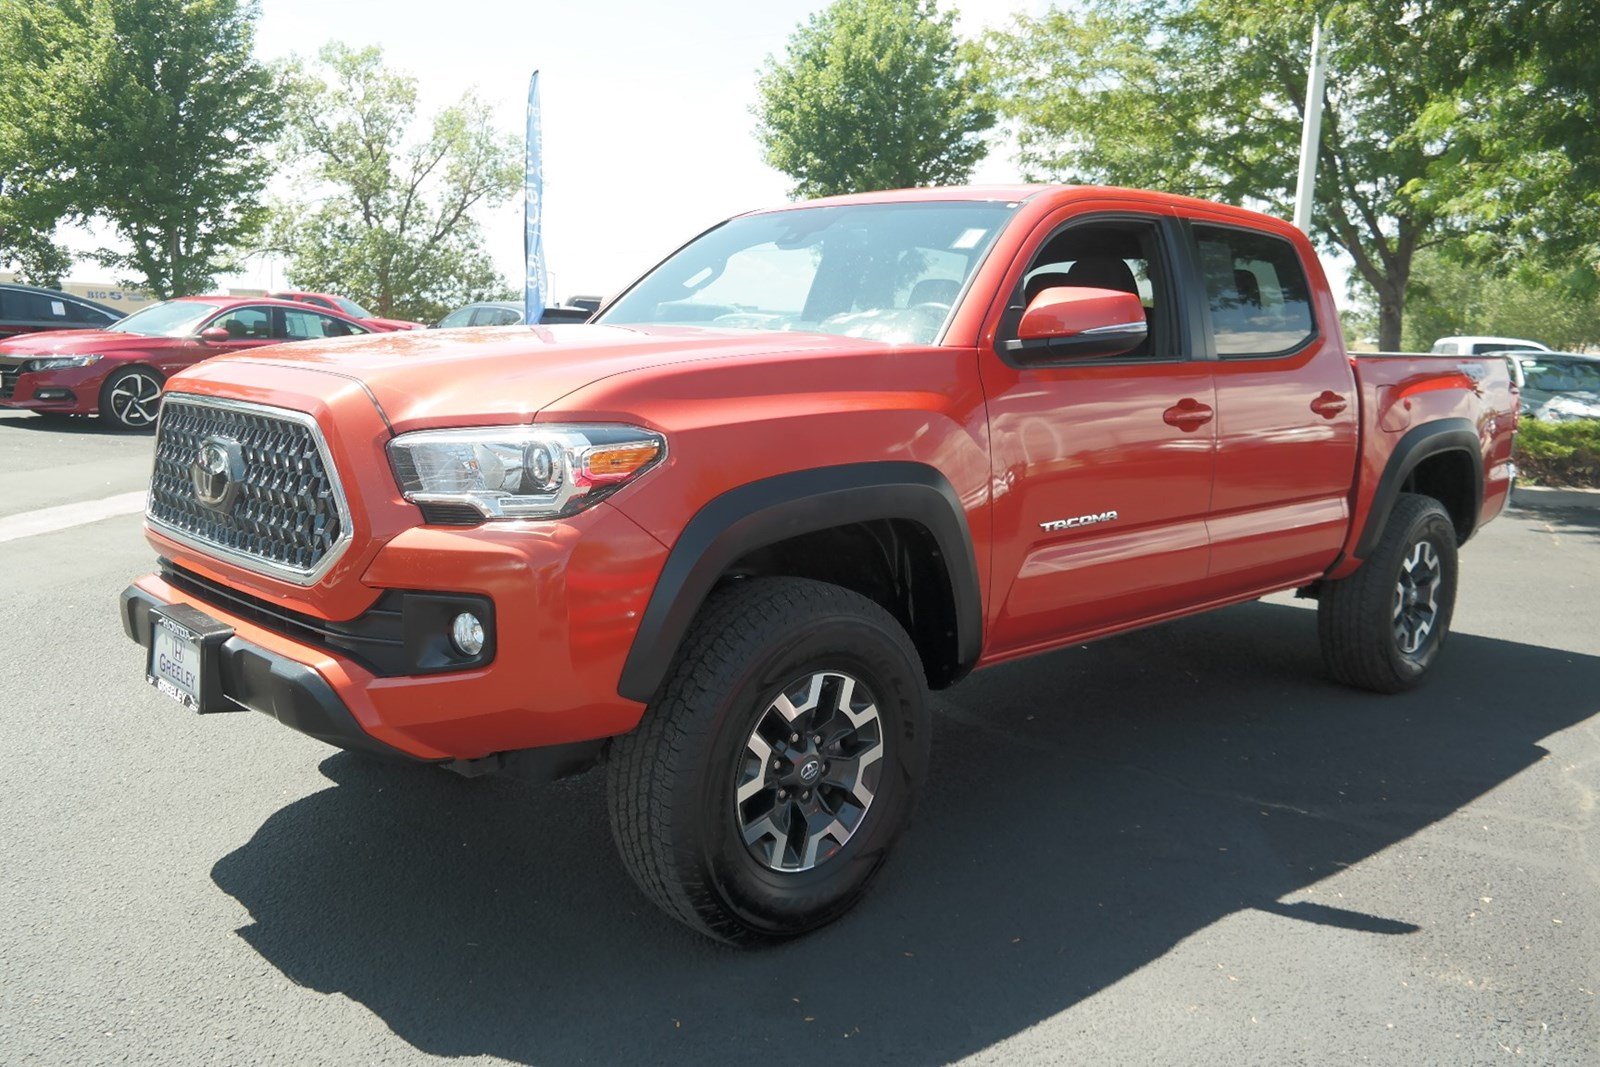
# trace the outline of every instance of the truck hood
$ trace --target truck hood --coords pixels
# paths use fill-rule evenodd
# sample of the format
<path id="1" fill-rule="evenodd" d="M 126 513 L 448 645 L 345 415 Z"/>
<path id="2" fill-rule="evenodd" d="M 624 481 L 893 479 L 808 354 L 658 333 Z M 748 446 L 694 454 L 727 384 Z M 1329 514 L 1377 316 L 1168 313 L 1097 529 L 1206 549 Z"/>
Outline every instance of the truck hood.
<path id="1" fill-rule="evenodd" d="M 572 324 L 395 332 L 326 341 L 304 341 L 211 360 L 174 379 L 171 388 L 182 390 L 184 380 L 202 380 L 224 389 L 232 380 L 247 388 L 259 385 L 262 365 L 319 371 L 362 383 L 396 431 L 443 426 L 487 425 L 530 420 L 538 411 L 574 391 L 606 377 L 673 363 L 797 352 L 854 352 L 890 346 L 882 342 L 830 335 L 672 326 L 616 326 Z"/>

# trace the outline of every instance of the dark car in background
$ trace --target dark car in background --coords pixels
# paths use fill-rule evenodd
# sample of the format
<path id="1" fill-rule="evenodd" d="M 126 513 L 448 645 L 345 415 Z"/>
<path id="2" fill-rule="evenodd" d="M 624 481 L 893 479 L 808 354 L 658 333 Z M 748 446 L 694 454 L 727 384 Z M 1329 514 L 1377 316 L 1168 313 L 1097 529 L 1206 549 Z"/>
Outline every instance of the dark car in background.
<path id="1" fill-rule="evenodd" d="M 141 430 L 154 425 L 165 378 L 204 359 L 290 341 L 344 337 L 375 332 L 343 314 L 270 298 L 210 296 L 179 298 L 147 306 L 107 328 L 24 336 L 0 343 L 0 408 L 24 409 L 47 415 L 99 415 L 122 429 Z"/>
<path id="2" fill-rule="evenodd" d="M 328 310 L 356 319 L 376 332 L 391 332 L 426 328 L 426 324 L 412 321 L 386 318 L 375 316 L 360 305 L 344 297 L 331 294 L 297 291 L 281 291 L 267 294 L 270 298 L 302 303 Z"/>
<path id="3" fill-rule="evenodd" d="M 0 340 L 20 335 L 57 330 L 103 329 L 123 317 L 122 313 L 89 300 L 56 290 L 7 283 L 0 285 Z"/>
<path id="4" fill-rule="evenodd" d="M 518 325 L 524 321 L 524 309 L 521 303 L 509 301 L 483 301 L 466 305 L 451 312 L 435 324 L 433 328 L 451 328 Z M 596 309 L 580 306 L 554 306 L 544 308 L 541 324 L 586 322 Z"/>

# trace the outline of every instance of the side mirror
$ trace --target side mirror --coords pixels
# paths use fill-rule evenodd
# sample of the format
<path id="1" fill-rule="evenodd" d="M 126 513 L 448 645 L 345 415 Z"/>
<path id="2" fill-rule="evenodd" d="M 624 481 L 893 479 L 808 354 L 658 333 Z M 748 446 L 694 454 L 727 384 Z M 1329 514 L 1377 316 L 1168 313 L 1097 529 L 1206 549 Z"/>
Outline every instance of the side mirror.
<path id="1" fill-rule="evenodd" d="M 1116 290 L 1062 286 L 1042 290 L 1028 305 L 1019 324 L 1017 340 L 1005 342 L 1005 350 L 1023 362 L 1048 362 L 1056 359 L 1119 356 L 1132 351 L 1145 341 L 1149 327 L 1138 295 Z"/>
<path id="2" fill-rule="evenodd" d="M 208 344 L 226 343 L 232 339 L 227 329 L 223 327 L 213 326 L 200 331 L 198 336 L 201 341 Z"/>

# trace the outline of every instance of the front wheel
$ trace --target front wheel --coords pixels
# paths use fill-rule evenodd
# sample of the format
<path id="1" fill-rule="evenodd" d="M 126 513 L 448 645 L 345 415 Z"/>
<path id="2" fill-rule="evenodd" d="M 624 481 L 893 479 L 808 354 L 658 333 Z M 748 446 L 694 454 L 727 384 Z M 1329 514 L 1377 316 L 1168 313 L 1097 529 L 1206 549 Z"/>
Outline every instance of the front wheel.
<path id="1" fill-rule="evenodd" d="M 146 430 L 154 425 L 159 409 L 163 380 L 158 372 L 146 367 L 129 367 L 117 371 L 106 380 L 101 391 L 99 412 L 102 417 L 121 429 L 130 430 Z"/>
<path id="2" fill-rule="evenodd" d="M 1456 529 L 1441 504 L 1432 498 L 1414 494 L 1401 494 L 1373 553 L 1352 576 L 1325 585 L 1319 602 L 1319 635 L 1326 664 L 1333 677 L 1348 685 L 1384 693 L 1404 692 L 1420 682 L 1440 651 L 1452 618 L 1458 578 Z"/>
<path id="3" fill-rule="evenodd" d="M 638 728 L 615 743 L 609 770 L 609 806 L 614 836 L 633 880 L 667 913 L 711 937 L 735 944 L 794 937 L 839 917 L 858 900 L 907 822 L 928 761 L 928 726 L 922 665 L 904 629 L 880 605 L 841 587 L 801 579 L 748 579 L 736 583 L 707 600 L 667 681 Z"/>

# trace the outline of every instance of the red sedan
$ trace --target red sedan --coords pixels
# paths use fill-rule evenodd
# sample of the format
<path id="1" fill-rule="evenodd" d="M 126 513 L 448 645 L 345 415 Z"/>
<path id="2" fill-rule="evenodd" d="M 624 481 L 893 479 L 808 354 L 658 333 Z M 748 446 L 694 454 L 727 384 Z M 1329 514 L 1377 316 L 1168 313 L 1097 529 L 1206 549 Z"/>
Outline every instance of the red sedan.
<path id="1" fill-rule="evenodd" d="M 323 309 L 336 311 L 361 322 L 375 332 L 388 332 L 428 328 L 426 324 L 404 320 L 385 318 L 375 316 L 358 304 L 346 298 L 330 294 L 294 291 L 284 291 L 269 294 L 272 298 L 306 304 Z"/>
<path id="2" fill-rule="evenodd" d="M 375 331 L 347 315 L 274 299 L 212 296 L 180 298 L 148 306 L 105 329 L 26 335 L 0 344 L 0 407 L 25 409 L 52 415 L 99 415 L 124 429 L 144 429 L 154 425 L 164 379 L 190 365 L 215 356 L 279 343 L 357 335 Z"/>

